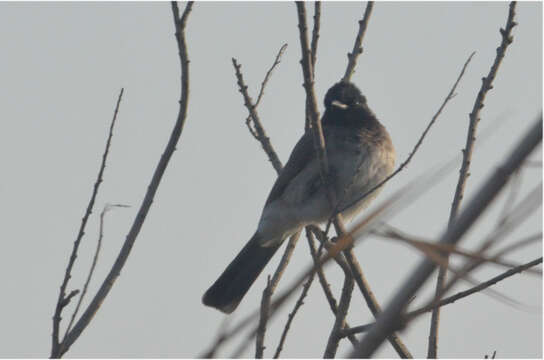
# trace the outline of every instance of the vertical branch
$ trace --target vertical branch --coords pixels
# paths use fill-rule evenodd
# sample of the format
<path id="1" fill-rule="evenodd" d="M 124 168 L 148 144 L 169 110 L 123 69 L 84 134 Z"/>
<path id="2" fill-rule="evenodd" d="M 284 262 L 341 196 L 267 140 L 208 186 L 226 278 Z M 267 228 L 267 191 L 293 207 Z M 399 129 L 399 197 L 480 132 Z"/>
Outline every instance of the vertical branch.
<path id="1" fill-rule="evenodd" d="M 262 297 L 261 306 L 261 310 L 259 324 L 257 331 L 256 342 L 256 358 L 263 358 L 263 353 L 265 348 L 264 344 L 264 340 L 270 309 L 270 304 L 272 295 L 278 285 L 283 273 L 289 262 L 292 254 L 298 241 L 301 232 L 299 231 L 289 239 L 289 241 L 285 251 L 271 280 L 268 281 Z"/>
<path id="2" fill-rule="evenodd" d="M 311 47 L 310 52 L 311 50 L 312 75 L 315 80 L 315 68 L 317 57 L 317 52 L 319 36 L 320 25 L 321 9 L 321 2 L 317 0 L 314 4 L 314 24 L 312 32 Z M 307 131 L 311 128 L 310 111 L 310 106 L 308 98 L 306 99 L 305 114 L 305 131 Z"/>
<path id="3" fill-rule="evenodd" d="M 317 0 L 314 4 L 314 24 L 312 32 L 311 49 L 312 74 L 315 80 L 315 67 L 317 58 L 317 54 L 318 42 L 320 36 L 319 34 L 320 28 L 321 6 L 321 2 Z"/>
<path id="4" fill-rule="evenodd" d="M 480 120 L 480 111 L 484 106 L 484 101 L 488 91 L 493 88 L 492 84 L 506 51 L 507 47 L 512 43 L 513 39 L 511 35 L 512 29 L 518 24 L 514 21 L 516 1 L 512 1 L 509 6 L 509 11 L 505 29 L 500 29 L 502 40 L 500 45 L 497 50 L 496 56 L 487 77 L 482 78 L 482 84 L 477 96 L 472 110 L 469 116 L 469 125 L 465 149 L 463 151 L 463 159 L 452 205 L 449 220 L 450 225 L 453 223 L 457 215 L 462 200 L 467 179 L 470 174 L 469 171 L 476 134 L 477 126 Z M 432 311 L 427 358 L 437 358 L 438 334 L 440 312 L 440 308 L 437 308 Z M 435 293 L 435 296 L 438 300 L 442 295 L 446 279 L 447 266 L 439 268 Z M 446 266 L 449 259 L 446 254 Z"/>
<path id="5" fill-rule="evenodd" d="M 337 201 L 334 191 L 329 184 L 328 164 L 325 147 L 325 141 L 317 107 L 313 85 L 312 67 L 310 59 L 310 51 L 308 45 L 308 41 L 305 6 L 303 2 L 297 1 L 296 4 L 297 9 L 302 57 L 301 63 L 304 76 L 304 86 L 310 110 L 309 112 L 315 149 L 319 159 L 321 178 L 327 189 L 327 196 L 332 209 L 334 209 Z M 350 267 L 350 272 L 355 278 L 357 284 L 371 308 L 379 309 L 379 306 L 363 276 L 360 266 L 356 261 L 351 246 L 343 252 Z M 412 357 L 407 349 L 396 335 L 392 335 L 388 338 L 401 357 Z M 347 234 L 340 213 L 334 215 L 333 221 L 338 235 L 342 235 Z M 372 4 L 365 14 L 367 19 L 366 24 L 372 8 Z M 352 62 L 354 68 L 356 56 Z M 362 41 L 362 35 L 357 37 Z M 360 47 L 360 42 L 355 44 Z M 378 313 L 373 311 L 374 315 Z M 338 313 L 337 317 L 342 315 Z"/>
<path id="6" fill-rule="evenodd" d="M 363 19 L 359 21 L 359 30 L 355 40 L 354 46 L 352 52 L 348 54 L 348 64 L 343 78 L 342 79 L 343 82 L 349 82 L 353 73 L 354 72 L 358 56 L 363 53 L 363 49 L 361 45 L 367 28 L 370 16 L 371 15 L 374 3 L 373 1 L 368 1 L 363 18 Z"/>
<path id="7" fill-rule="evenodd" d="M 85 229 L 88 219 L 92 212 L 97 194 L 100 186 L 103 180 L 103 174 L 105 169 L 113 134 L 113 130 L 115 125 L 124 89 L 122 88 L 119 94 L 111 123 L 110 125 L 108 138 L 106 144 L 96 182 L 84 216 L 76 239 L 74 243 L 71 255 L 66 269 L 64 278 L 61 285 L 53 319 L 52 346 L 51 357 L 61 357 L 61 352 L 59 338 L 59 332 L 61 319 L 61 314 L 63 309 L 69 302 L 75 292 L 71 292 L 70 296 L 66 298 L 66 289 L 71 276 L 72 269 L 76 259 L 80 243 L 85 233 Z"/>
<path id="8" fill-rule="evenodd" d="M 329 336 L 325 352 L 323 358 L 334 358 L 336 354 L 338 348 L 339 342 L 342 338 L 341 333 L 342 330 L 346 324 L 345 320 L 347 315 L 351 299 L 354 286 L 354 281 L 352 276 L 345 276 L 344 283 L 335 321 L 334 325 Z"/>
<path id="9" fill-rule="evenodd" d="M 181 65 L 181 98 L 178 116 L 169 140 L 155 170 L 141 206 L 131 227 L 120 252 L 113 266 L 89 305 L 73 328 L 66 336 L 57 353 L 51 355 L 58 358 L 63 355 L 78 338 L 91 321 L 114 284 L 126 262 L 151 206 L 162 177 L 175 150 L 183 129 L 187 114 L 189 90 L 189 62 L 185 37 L 185 28 L 188 17 L 193 5 L 192 1 L 187 4 L 183 13 L 180 18 L 177 3 L 172 2 L 172 9 L 176 31 L 176 36 Z"/>

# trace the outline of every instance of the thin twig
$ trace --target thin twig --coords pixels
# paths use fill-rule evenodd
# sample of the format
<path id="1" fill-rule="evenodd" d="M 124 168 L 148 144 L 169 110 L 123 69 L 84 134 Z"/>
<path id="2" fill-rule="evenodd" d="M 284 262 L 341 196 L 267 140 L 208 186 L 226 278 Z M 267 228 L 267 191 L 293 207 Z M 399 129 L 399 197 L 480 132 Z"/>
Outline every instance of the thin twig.
<path id="1" fill-rule="evenodd" d="M 430 121 L 407 158 L 394 172 L 378 184 L 365 193 L 360 196 L 356 199 L 342 208 L 337 210 L 336 212 L 342 212 L 347 208 L 353 205 L 373 192 L 377 189 L 382 186 L 406 167 L 413 157 L 421 145 L 423 141 L 431 127 L 436 121 L 448 102 L 455 96 L 455 91 L 460 81 L 464 74 L 467 67 L 475 53 L 474 51 L 468 58 L 464 64 L 461 71 L 456 80 L 450 91 L 439 108 Z"/>
<path id="2" fill-rule="evenodd" d="M 502 260 L 497 255 L 491 256 L 487 256 L 480 251 L 470 251 L 464 250 L 458 247 L 447 244 L 442 244 L 418 238 L 414 236 L 410 236 L 391 226 L 388 226 L 389 229 L 383 232 L 372 231 L 372 234 L 386 239 L 390 239 L 404 242 L 429 256 L 430 251 L 442 259 L 447 255 L 451 256 L 453 254 L 462 256 L 469 259 L 473 259 L 483 263 L 492 263 L 503 267 L 512 268 L 519 266 L 520 265 L 508 261 Z M 440 265 L 449 266 L 449 264 L 445 264 L 441 261 L 437 264 Z M 541 275 L 541 271 L 534 271 L 534 273 Z M 447 267 L 451 270 L 455 272 L 451 267 Z"/>
<path id="3" fill-rule="evenodd" d="M 295 235 L 291 236 L 283 255 L 277 268 L 273 275 L 272 280 L 267 281 L 267 286 L 263 292 L 261 304 L 261 310 L 259 324 L 256 337 L 256 358 L 262 358 L 265 346 L 264 345 L 264 339 L 269 315 L 271 298 L 289 262 L 300 235 L 300 230 Z"/>
<path id="4" fill-rule="evenodd" d="M 315 273 L 312 273 L 304 285 L 301 293 L 295 304 L 293 310 L 289 313 L 288 318 L 281 335 L 280 341 L 276 349 L 274 356 L 275 359 L 279 358 L 279 356 L 282 350 L 289 330 L 292 322 L 297 312 L 301 307 L 304 303 L 304 299 L 305 299 L 313 281 L 315 277 Z"/>
<path id="5" fill-rule="evenodd" d="M 281 62 L 281 58 L 283 54 L 287 48 L 288 44 L 286 43 L 281 46 L 281 47 L 277 54 L 273 63 L 267 72 L 261 84 L 260 90 L 256 101 L 254 105 L 252 106 L 256 108 L 259 105 L 263 95 L 264 95 L 264 90 L 271 76 L 273 71 L 277 65 Z"/>
<path id="6" fill-rule="evenodd" d="M 527 270 L 542 263 L 543 259 L 541 257 L 520 266 L 510 269 L 496 276 L 469 289 L 457 293 L 451 296 L 444 298 L 437 302 L 432 303 L 420 308 L 409 312 L 404 315 L 404 318 L 411 320 L 416 317 L 432 310 L 438 307 L 442 307 L 447 305 L 452 304 L 458 300 L 465 298 L 473 294 L 481 291 L 496 284 L 501 281 L 506 279 L 512 276 Z M 347 336 L 365 332 L 369 330 L 376 323 L 370 323 L 363 325 L 345 329 L 341 331 L 341 336 L 345 337 Z"/>
<path id="7" fill-rule="evenodd" d="M 529 215 L 541 206 L 542 192 L 542 182 L 539 185 L 535 186 L 514 209 L 511 216 L 494 230 L 484 241 L 477 251 L 480 254 L 487 250 L 494 244 L 496 244 L 518 225 L 527 219 Z M 467 262 L 460 272 L 453 277 L 443 288 L 443 293 L 446 292 L 454 286 L 456 282 L 466 274 L 474 270 L 485 262 L 481 260 L 475 260 L 471 262 Z M 505 248 L 493 256 L 492 259 L 497 259 L 503 255 L 509 248 Z"/>
<path id="8" fill-rule="evenodd" d="M 241 67 L 234 58 L 232 60 L 238 85 L 241 93 L 244 99 L 244 103 L 250 115 L 246 122 L 251 133 L 262 145 L 278 175 L 280 174 L 283 167 L 259 119 L 256 109 L 264 93 L 264 89 L 269 80 L 274 69 L 280 62 L 282 55 L 287 47 L 285 43 L 280 49 L 272 65 L 267 72 L 261 86 L 257 100 L 254 105 L 248 93 L 241 71 Z M 269 309 L 271 298 L 291 257 L 300 234 L 300 231 L 291 237 L 271 281 L 269 280 L 263 293 L 261 302 L 260 319 L 256 334 L 256 358 L 262 358 L 264 354 L 264 341 L 269 313 Z M 251 129 L 250 122 L 252 119 L 255 129 Z"/>
<path id="9" fill-rule="evenodd" d="M 75 309 L 72 315 L 69 323 L 65 332 L 64 339 L 71 329 L 85 295 L 87 293 L 88 287 L 95 269 L 99 255 L 102 241 L 103 237 L 104 221 L 105 213 L 115 207 L 128 207 L 130 206 L 119 204 L 106 204 L 103 209 L 100 215 L 99 235 L 98 238 L 97 245 L 90 270 L 89 271 L 87 278 Z"/>
<path id="10" fill-rule="evenodd" d="M 176 2 L 172 2 L 172 10 L 176 32 L 176 36 L 181 65 L 181 96 L 179 112 L 175 125 L 165 149 L 154 172 L 143 201 L 115 262 L 93 299 L 72 330 L 67 335 L 58 356 L 62 356 L 78 338 L 91 321 L 114 284 L 126 262 L 151 206 L 161 180 L 180 137 L 185 123 L 188 105 L 189 89 L 189 63 L 185 38 L 185 28 L 188 17 L 194 2 L 188 2 L 180 19 L 178 7 Z"/>
<path id="11" fill-rule="evenodd" d="M 511 35 L 511 30 L 517 24 L 514 20 L 515 12 L 515 1 L 510 3 L 508 18 L 506 24 L 506 30 L 500 29 L 502 37 L 501 45 L 497 50 L 497 55 L 487 77 L 482 78 L 482 85 L 476 98 L 470 117 L 469 125 L 465 149 L 463 151 L 463 160 L 453 202 L 450 213 L 449 221 L 450 225 L 454 220 L 459 210 L 460 204 L 462 200 L 467 179 L 469 175 L 469 169 L 476 136 L 476 130 L 480 117 L 480 111 L 483 107 L 485 98 L 487 93 L 492 87 L 492 83 L 495 77 L 501 62 L 504 57 L 506 49 L 513 39 Z M 440 309 L 438 308 L 432 312 L 429 337 L 428 350 L 428 358 L 437 358 L 438 333 Z M 435 295 L 438 299 L 441 297 L 446 279 L 447 270 L 440 266 L 437 281 Z"/>
<path id="12" fill-rule="evenodd" d="M 453 224 L 446 229 L 441 237 L 440 242 L 447 244 L 455 244 L 460 241 L 463 236 L 495 198 L 507 182 L 509 177 L 524 161 L 542 141 L 542 115 L 540 114 L 535 120 L 530 128 L 518 142 L 512 152 L 506 156 L 506 160 L 500 164 L 498 168 L 492 172 L 483 185 L 475 191 L 475 195 L 459 215 Z M 361 341 L 355 352 L 350 356 L 360 358 L 369 358 L 388 335 L 398 328 L 400 316 L 406 305 L 435 269 L 435 264 L 428 259 L 424 259 L 397 293 L 393 296 L 388 308 L 383 311 L 376 323 Z"/>
<path id="13" fill-rule="evenodd" d="M 406 316 L 411 319 L 412 318 L 436 308 L 452 303 L 460 299 L 468 296 L 472 294 L 483 290 L 507 278 L 531 268 L 532 267 L 542 263 L 542 256 L 525 264 L 520 265 L 504 272 L 499 275 L 494 277 L 487 281 L 483 282 L 478 285 L 449 297 L 443 299 L 437 302 L 434 302 L 415 311 L 410 312 Z"/>
<path id="14" fill-rule="evenodd" d="M 348 64 L 343 78 L 342 79 L 343 82 L 349 82 L 354 71 L 358 57 L 363 51 L 362 45 L 362 41 L 366 32 L 370 16 L 371 15 L 374 3 L 373 1 L 368 1 L 364 14 L 363 19 L 359 21 L 359 30 L 356 37 L 353 48 L 352 52 L 347 54 L 348 60 Z"/>
<path id="15" fill-rule="evenodd" d="M 68 304 L 66 296 L 66 289 L 71 276 L 72 269 L 76 259 L 80 243 L 85 233 L 85 228 L 89 217 L 92 213 L 95 201 L 100 185 L 103 180 L 103 174 L 105 169 L 113 134 L 114 125 L 115 125 L 124 89 L 125 88 L 121 88 L 115 108 L 112 120 L 110 125 L 108 137 L 96 181 L 94 185 L 92 194 L 80 226 L 78 234 L 73 246 L 72 252 L 66 269 L 64 278 L 60 288 L 59 296 L 57 302 L 53 319 L 52 347 L 50 357 L 57 358 L 62 356 L 62 351 L 59 340 L 59 331 L 61 319 L 61 314 L 64 307 Z"/>
<path id="16" fill-rule="evenodd" d="M 339 343 L 342 338 L 340 335 L 341 330 L 345 327 L 345 320 L 348 312 L 354 286 L 353 276 L 345 276 L 341 295 L 336 318 L 332 329 L 331 330 L 323 358 L 334 358 L 339 345 Z"/>
<path id="17" fill-rule="evenodd" d="M 245 105 L 249 112 L 255 128 L 255 132 L 253 132 L 248 121 L 246 123 L 254 137 L 259 141 L 277 173 L 279 173 L 283 166 L 272 146 L 270 140 L 267 136 L 265 131 L 261 124 L 258 114 L 252 100 L 247 91 L 247 86 L 244 81 L 243 76 L 240 69 L 241 67 L 235 58 L 232 58 L 232 62 L 234 67 L 240 93 L 243 95 Z"/>

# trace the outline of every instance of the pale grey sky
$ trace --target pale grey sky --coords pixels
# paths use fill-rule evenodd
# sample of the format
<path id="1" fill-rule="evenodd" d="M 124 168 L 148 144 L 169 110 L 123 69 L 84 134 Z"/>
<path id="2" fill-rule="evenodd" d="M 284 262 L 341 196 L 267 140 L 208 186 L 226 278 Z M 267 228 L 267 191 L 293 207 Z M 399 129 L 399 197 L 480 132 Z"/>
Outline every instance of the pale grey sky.
<path id="1" fill-rule="evenodd" d="M 113 211 L 107 217 L 102 253 L 90 292 L 95 291 L 110 267 L 134 217 L 175 120 L 178 108 L 180 74 L 170 3 L 0 3 L 0 161 L 3 170 L 0 185 L 0 282 L 3 286 L 0 314 L 0 357 L 48 357 L 51 339 L 51 319 L 64 269 L 95 178 L 118 91 L 126 88 L 104 181 L 69 288 L 80 288 L 90 265 L 98 228 L 98 214 L 105 203 L 131 204 L 132 208 Z M 259 112 L 273 144 L 284 163 L 303 130 L 304 101 L 295 6 L 289 2 L 270 3 L 196 3 L 187 26 L 192 92 L 185 129 L 143 228 L 123 272 L 93 321 L 70 351 L 68 357 L 195 357 L 211 343 L 224 315 L 201 304 L 200 297 L 253 233 L 275 174 L 259 144 L 249 135 L 244 123 L 247 114 L 235 82 L 231 58 L 237 58 L 253 96 L 281 44 L 290 44 L 266 91 Z M 384 199 L 421 173 L 460 153 L 464 145 L 468 119 L 478 89 L 493 60 L 507 15 L 508 3 L 377 3 L 374 9 L 353 81 L 362 89 L 370 105 L 391 134 L 400 162 L 407 157 L 418 137 L 447 94 L 469 53 L 477 52 L 452 102 L 448 105 L 408 168 L 388 184 L 376 202 Z M 465 198 L 469 199 L 542 109 L 542 4 L 522 1 L 518 6 L 514 39 L 483 109 L 479 133 L 500 120 L 501 124 L 490 139 L 475 151 Z M 494 288 L 533 308 L 527 312 L 480 294 L 446 307 L 442 313 L 439 354 L 444 357 L 482 357 L 497 350 L 498 357 L 542 357 L 542 278 L 522 274 L 501 283 Z M 321 104 L 324 93 L 343 74 L 365 3 L 324 3 L 316 75 L 316 90 Z M 355 249 L 379 302 L 385 304 L 421 257 L 412 249 L 371 237 Z M 293 324 L 282 355 L 290 357 L 321 357 L 334 319 L 316 282 Z M 457 171 L 389 222 L 407 232 L 433 239 L 445 228 L 457 178 Z M 425 357 L 429 316 L 421 317 L 400 335 L 415 356 Z M 265 270 L 232 317 L 239 320 L 257 308 L 267 273 L 273 273 L 279 253 Z M 505 194 L 461 244 L 472 249 L 495 224 L 506 199 Z M 300 241 L 279 291 L 311 262 L 305 241 Z M 507 239 L 505 245 L 542 230 L 541 208 Z M 265 355 L 272 356 L 291 305 L 270 323 Z M 365 324 L 373 318 L 356 289 L 348 321 L 353 325 Z M 527 193 L 543 179 L 541 167 L 524 170 L 520 197 Z M 514 253 L 509 259 L 520 264 L 542 254 L 541 242 Z M 338 294 L 343 279 L 334 265 L 327 270 L 333 291 Z M 503 270 L 489 265 L 474 275 L 484 281 Z M 384 344 L 376 356 L 396 357 L 389 344 Z M 415 305 L 425 300 L 434 281 L 415 299 Z M 344 340 L 337 355 L 346 355 L 351 346 Z M 238 342 L 234 342 L 219 354 L 229 356 Z M 541 149 L 531 157 L 541 162 Z M 244 355 L 254 356 L 254 346 Z"/>

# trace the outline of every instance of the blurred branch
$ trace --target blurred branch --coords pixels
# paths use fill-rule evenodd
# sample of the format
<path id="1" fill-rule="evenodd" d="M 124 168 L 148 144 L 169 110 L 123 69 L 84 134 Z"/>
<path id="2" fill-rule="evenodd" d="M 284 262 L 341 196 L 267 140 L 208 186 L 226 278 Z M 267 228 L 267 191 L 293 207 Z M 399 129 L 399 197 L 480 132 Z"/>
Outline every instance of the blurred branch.
<path id="1" fill-rule="evenodd" d="M 501 62 L 505 55 L 506 49 L 513 40 L 511 33 L 513 27 L 517 25 L 514 19 L 516 2 L 510 2 L 508 18 L 506 24 L 506 30 L 500 29 L 502 37 L 501 45 L 497 49 L 496 57 L 487 77 L 482 78 L 482 84 L 469 117 L 469 125 L 465 149 L 463 151 L 463 160 L 450 214 L 449 223 L 453 222 L 459 210 L 460 204 L 462 200 L 467 179 L 470 174 L 469 169 L 476 136 L 476 130 L 480 117 L 480 111 L 483 107 L 485 98 L 488 91 L 493 88 L 492 83 L 495 77 Z M 428 358 L 437 358 L 438 333 L 440 309 L 438 308 L 432 312 L 429 337 L 428 352 Z M 440 267 L 437 279 L 435 294 L 439 299 L 442 295 L 447 272 L 445 268 Z"/>
<path id="2" fill-rule="evenodd" d="M 468 58 L 464 64 L 461 71 L 456 80 L 450 91 L 439 108 L 430 121 L 407 158 L 394 172 L 381 182 L 374 187 L 369 190 L 350 203 L 345 206 L 341 209 L 337 209 L 336 213 L 337 212 L 341 212 L 352 205 L 356 203 L 370 194 L 383 185 L 405 168 L 411 160 L 421 145 L 424 139 L 431 127 L 436 121 L 448 102 L 455 96 L 455 91 L 460 81 L 464 74 L 467 67 L 475 53 L 474 51 Z"/>
<path id="3" fill-rule="evenodd" d="M 175 150 L 183 129 L 187 113 L 189 90 L 189 63 L 185 38 L 185 30 L 186 22 L 193 5 L 192 1 L 187 4 L 184 11 L 180 18 L 177 3 L 172 2 L 172 9 L 176 31 L 175 35 L 178 47 L 181 65 L 181 93 L 180 106 L 178 116 L 169 140 L 156 168 L 146 192 L 144 199 L 117 258 L 109 273 L 85 311 L 77 322 L 74 327 L 66 336 L 62 344 L 58 353 L 51 355 L 62 356 L 78 338 L 90 322 L 113 286 L 121 271 L 124 266 L 148 213 L 161 180 L 171 157 Z"/>
<path id="4" fill-rule="evenodd" d="M 359 30 L 357 34 L 352 52 L 348 54 L 348 64 L 343 78 L 342 79 L 343 82 L 349 82 L 354 71 L 358 57 L 363 51 L 362 45 L 362 41 L 366 31 L 371 13 L 373 8 L 374 2 L 372 1 L 368 1 L 364 14 L 363 19 L 359 21 Z"/>
<path id="5" fill-rule="evenodd" d="M 113 131 L 116 121 L 124 89 L 125 88 L 121 88 L 117 101 L 109 130 L 109 134 L 107 140 L 100 167 L 90 200 L 80 226 L 79 232 L 75 241 L 73 247 L 61 286 L 53 318 L 53 325 L 51 358 L 57 358 L 61 357 L 63 353 L 59 339 L 59 332 L 61 319 L 61 314 L 63 309 L 70 301 L 73 296 L 78 293 L 71 292 L 70 296 L 66 297 L 66 289 L 71 276 L 72 269 L 76 259 L 80 243 L 85 233 L 85 228 L 89 217 L 92 213 L 95 201 L 100 185 L 103 180 L 103 175 L 105 168 L 113 135 Z"/>
<path id="6" fill-rule="evenodd" d="M 453 303 L 458 300 L 485 289 L 509 277 L 522 272 L 542 263 L 542 256 L 525 264 L 523 264 L 508 270 L 493 278 L 469 289 L 458 293 L 454 295 L 432 303 L 417 310 L 407 313 L 406 317 L 410 319 L 436 308 Z"/>
<path id="7" fill-rule="evenodd" d="M 401 232 L 393 227 L 389 226 L 388 230 L 381 232 L 373 231 L 372 234 L 388 239 L 405 242 L 405 243 L 421 252 L 428 257 L 436 256 L 441 258 L 437 261 L 435 261 L 437 265 L 446 266 L 455 273 L 457 270 L 451 268 L 448 264 L 443 261 L 446 255 L 450 256 L 453 254 L 462 256 L 466 258 L 476 260 L 482 263 L 492 263 L 503 267 L 512 268 L 519 266 L 519 264 L 515 264 L 508 261 L 502 260 L 497 255 L 491 256 L 487 256 L 481 251 L 468 251 L 449 244 L 443 244 L 421 239 Z M 541 271 L 535 271 L 531 272 L 541 275 Z"/>
<path id="8" fill-rule="evenodd" d="M 503 238 L 519 224 L 527 219 L 529 215 L 541 206 L 542 192 L 542 182 L 531 191 L 529 193 L 512 212 L 512 216 L 509 217 L 496 228 L 484 241 L 477 251 L 477 252 L 481 254 L 495 244 L 502 238 Z M 452 288 L 455 283 L 466 274 L 472 271 L 485 262 L 477 259 L 472 262 L 468 262 L 459 273 L 454 276 L 443 288 L 443 292 L 445 292 Z M 497 259 L 510 250 L 511 247 L 507 247 L 496 254 L 491 258 Z"/>
<path id="9" fill-rule="evenodd" d="M 542 141 L 542 115 L 540 114 L 528 131 L 521 139 L 499 167 L 489 175 L 484 184 L 476 191 L 475 195 L 456 219 L 445 231 L 441 237 L 440 242 L 447 244 L 455 244 L 460 241 L 463 236 L 495 198 L 507 182 L 510 176 Z M 392 299 L 388 307 L 381 315 L 376 323 L 361 341 L 355 352 L 350 355 L 353 357 L 369 358 L 386 337 L 398 328 L 400 319 L 405 306 L 435 269 L 435 263 L 425 258 L 411 276 Z"/>
<path id="10" fill-rule="evenodd" d="M 451 296 L 444 298 L 437 302 L 435 302 L 415 310 L 409 312 L 404 315 L 404 319 L 411 320 L 420 315 L 433 310 L 438 307 L 442 307 L 446 305 L 452 304 L 458 300 L 462 299 L 496 284 L 503 280 L 527 270 L 542 263 L 542 256 L 525 264 L 520 265 L 516 268 L 510 269 L 496 276 L 469 289 L 457 293 Z M 347 336 L 365 332 L 369 330 L 376 323 L 370 323 L 363 325 L 345 329 L 341 331 L 341 336 L 345 337 Z"/>

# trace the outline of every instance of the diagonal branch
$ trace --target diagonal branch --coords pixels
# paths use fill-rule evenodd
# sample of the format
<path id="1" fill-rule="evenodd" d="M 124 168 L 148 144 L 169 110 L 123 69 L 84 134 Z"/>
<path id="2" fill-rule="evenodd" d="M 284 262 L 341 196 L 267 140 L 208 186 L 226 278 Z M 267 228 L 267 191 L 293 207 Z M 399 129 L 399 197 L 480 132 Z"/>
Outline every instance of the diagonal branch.
<path id="1" fill-rule="evenodd" d="M 101 247 L 103 237 L 104 221 L 105 214 L 114 207 L 130 207 L 126 205 L 116 204 L 106 204 L 103 209 L 100 215 L 99 237 L 98 238 L 97 245 L 93 259 L 92 264 L 82 291 L 75 309 L 72 315 L 69 323 L 66 330 L 63 341 L 70 330 L 76 317 L 79 310 L 82 302 L 87 292 L 89 284 L 92 278 L 98 259 Z"/>
<path id="2" fill-rule="evenodd" d="M 409 320 L 411 320 L 420 315 L 430 311 L 438 307 L 442 307 L 447 305 L 452 304 L 458 300 L 465 298 L 473 294 L 481 291 L 494 285 L 503 280 L 527 270 L 542 263 L 542 257 L 508 270 L 496 276 L 469 289 L 462 291 L 443 299 L 407 313 L 404 317 Z M 375 323 L 370 323 L 364 325 L 348 328 L 341 331 L 341 336 L 344 337 L 368 331 Z"/>
<path id="3" fill-rule="evenodd" d="M 51 355 L 58 357 L 62 356 L 78 338 L 91 321 L 114 284 L 126 262 L 152 204 L 163 175 L 174 152 L 185 123 L 188 105 L 189 87 L 189 63 L 185 38 L 185 28 L 188 17 L 194 2 L 188 2 L 180 18 L 176 1 L 172 3 L 172 9 L 176 31 L 176 36 L 181 65 L 181 98 L 178 116 L 169 140 L 152 177 L 143 201 L 117 258 L 114 264 L 93 299 L 72 330 L 66 335 L 65 339 L 61 345 L 58 353 Z"/>
<path id="4" fill-rule="evenodd" d="M 236 59 L 232 58 L 232 62 L 235 69 L 235 72 L 240 93 L 243 95 L 245 105 L 249 112 L 250 117 L 253 122 L 255 129 L 254 133 L 247 121 L 248 127 L 255 138 L 259 141 L 277 173 L 279 174 L 283 166 L 272 146 L 269 138 L 268 138 L 259 118 L 258 114 L 256 110 L 256 105 L 253 105 L 253 102 L 247 91 L 247 86 L 244 81 L 241 71 L 241 65 L 239 65 Z"/>
<path id="5" fill-rule="evenodd" d="M 464 64 L 461 71 L 456 80 L 450 91 L 437 111 L 433 116 L 412 150 L 406 160 L 390 175 L 388 177 L 365 193 L 360 196 L 356 199 L 342 208 L 337 210 L 336 212 L 341 212 L 352 205 L 356 203 L 370 194 L 383 185 L 405 168 L 418 150 L 427 134 L 432 126 L 436 121 L 449 101 L 455 96 L 455 91 L 460 81 L 464 75 L 466 69 L 471 60 L 475 53 L 474 51 L 468 58 Z"/>
<path id="6" fill-rule="evenodd" d="M 362 45 L 362 41 L 366 32 L 370 16 L 371 15 L 374 3 L 373 1 L 368 1 L 364 14 L 363 19 L 359 21 L 359 30 L 355 40 L 354 46 L 352 52 L 348 54 L 348 64 L 343 78 L 342 79 L 343 82 L 349 82 L 354 72 L 356 64 L 358 57 L 363 51 Z"/>
<path id="7" fill-rule="evenodd" d="M 119 94 L 111 123 L 110 125 L 108 138 L 106 144 L 96 182 L 84 216 L 76 239 L 72 251 L 60 290 L 53 318 L 53 323 L 52 344 L 51 357 L 61 357 L 61 352 L 59 338 L 59 331 L 61 319 L 61 314 L 64 307 L 68 304 L 69 300 L 66 296 L 66 289 L 71 276 L 71 272 L 76 259 L 80 243 L 85 233 L 85 229 L 88 219 L 92 212 L 97 194 L 100 186 L 103 180 L 103 175 L 105 168 L 113 135 L 113 131 L 116 121 L 124 89 L 122 88 Z"/>
<path id="8" fill-rule="evenodd" d="M 506 30 L 501 28 L 500 31 L 502 38 L 501 44 L 497 49 L 497 53 L 493 64 L 487 76 L 482 79 L 482 84 L 469 117 L 469 125 L 465 149 L 463 151 L 463 160 L 450 214 L 449 221 L 450 225 L 457 215 L 462 200 L 467 179 L 469 175 L 469 169 L 476 136 L 476 132 L 477 126 L 480 120 L 480 111 L 484 106 L 484 101 L 488 91 L 493 88 L 492 84 L 509 44 L 514 40 L 511 34 L 512 28 L 518 24 L 514 21 L 516 1 L 510 3 L 508 16 L 506 24 Z M 438 334 L 440 308 L 436 308 L 432 313 L 428 349 L 428 358 L 437 358 Z M 437 280 L 435 295 L 439 299 L 442 295 L 447 271 L 445 267 L 440 267 Z"/>
<path id="9" fill-rule="evenodd" d="M 542 142 L 542 115 L 540 114 L 528 131 L 520 140 L 512 151 L 506 156 L 506 160 L 494 171 L 490 175 L 482 186 L 476 191 L 474 196 L 457 218 L 452 225 L 447 227 L 439 241 L 445 244 L 456 244 L 492 202 L 507 182 L 509 178 L 531 153 Z M 356 350 L 350 356 L 367 358 L 371 356 L 386 337 L 398 328 L 401 315 L 407 304 L 435 269 L 435 264 L 428 259 L 424 259 L 393 298 L 387 309 L 381 315 L 376 323 L 362 340 Z"/>

